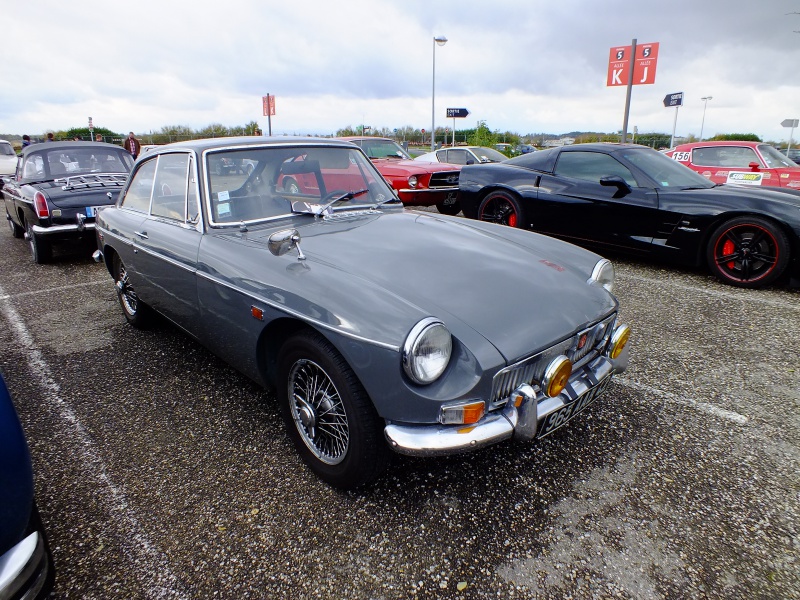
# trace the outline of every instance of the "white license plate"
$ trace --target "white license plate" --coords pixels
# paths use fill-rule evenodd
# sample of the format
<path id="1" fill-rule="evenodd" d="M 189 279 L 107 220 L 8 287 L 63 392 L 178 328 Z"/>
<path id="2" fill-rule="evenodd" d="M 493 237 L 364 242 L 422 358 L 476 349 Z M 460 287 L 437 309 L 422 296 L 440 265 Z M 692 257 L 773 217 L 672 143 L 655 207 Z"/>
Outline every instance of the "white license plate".
<path id="1" fill-rule="evenodd" d="M 596 398 L 606 391 L 611 381 L 610 375 L 593 387 L 589 389 L 572 403 L 547 416 L 538 431 L 536 436 L 540 438 L 548 435 L 567 423 L 576 415 L 592 404 Z"/>

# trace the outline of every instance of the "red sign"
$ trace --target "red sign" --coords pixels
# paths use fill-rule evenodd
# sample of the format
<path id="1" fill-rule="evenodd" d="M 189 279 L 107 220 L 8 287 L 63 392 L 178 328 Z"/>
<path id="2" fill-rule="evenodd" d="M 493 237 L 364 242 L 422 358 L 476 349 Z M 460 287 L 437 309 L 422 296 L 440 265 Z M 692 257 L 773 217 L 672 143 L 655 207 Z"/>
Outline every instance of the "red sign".
<path id="1" fill-rule="evenodd" d="M 633 85 L 646 84 L 655 84 L 655 78 L 659 43 L 649 43 L 647 44 L 637 44 L 633 70 Z M 607 78 L 607 86 L 616 86 L 627 85 L 630 69 L 632 46 L 614 47 L 610 49 L 608 73 Z"/>
<path id="2" fill-rule="evenodd" d="M 263 112 L 263 116 L 273 116 L 276 114 L 275 109 L 275 96 L 272 95 L 262 96 Z"/>

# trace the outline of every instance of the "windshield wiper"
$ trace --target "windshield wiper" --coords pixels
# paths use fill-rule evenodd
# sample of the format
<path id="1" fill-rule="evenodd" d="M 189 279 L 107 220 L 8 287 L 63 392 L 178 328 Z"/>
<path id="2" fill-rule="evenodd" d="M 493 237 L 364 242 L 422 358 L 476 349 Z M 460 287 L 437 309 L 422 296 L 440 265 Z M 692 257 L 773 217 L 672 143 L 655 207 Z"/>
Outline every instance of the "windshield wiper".
<path id="1" fill-rule="evenodd" d="M 303 201 L 298 201 L 292 202 L 292 211 L 307 214 L 312 214 L 316 216 L 332 214 L 331 208 L 333 204 L 345 200 L 349 200 L 368 192 L 369 188 L 347 192 L 337 196 L 325 204 L 316 204 Z"/>

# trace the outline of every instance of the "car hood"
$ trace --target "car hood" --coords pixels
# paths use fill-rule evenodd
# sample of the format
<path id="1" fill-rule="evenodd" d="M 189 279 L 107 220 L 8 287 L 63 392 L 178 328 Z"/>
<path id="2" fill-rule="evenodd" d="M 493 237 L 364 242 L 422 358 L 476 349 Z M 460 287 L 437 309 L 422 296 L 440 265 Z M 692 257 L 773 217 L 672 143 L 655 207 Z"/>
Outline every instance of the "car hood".
<path id="1" fill-rule="evenodd" d="M 750 198 L 760 198 L 766 201 L 790 207 L 796 207 L 800 208 L 800 190 L 788 188 L 781 188 L 770 186 L 755 186 L 731 184 L 721 184 L 707 190 L 702 190 L 706 193 L 717 194 L 721 196 L 737 196 L 745 199 Z"/>
<path id="2" fill-rule="evenodd" d="M 391 336 L 394 345 L 401 345 L 408 332 L 419 319 L 429 316 L 440 318 L 457 338 L 474 337 L 469 328 L 493 344 L 506 360 L 514 360 L 559 341 L 615 310 L 617 300 L 599 285 L 586 283 L 599 256 L 572 245 L 533 233 L 422 212 L 392 211 L 381 214 L 337 215 L 327 220 L 314 220 L 298 228 L 301 238 L 300 246 L 307 258 L 303 263 L 310 281 L 315 281 L 314 288 L 329 289 L 327 308 L 343 322 L 371 320 L 387 325 L 382 334 Z M 260 242 L 266 243 L 266 232 Z"/>
<path id="3" fill-rule="evenodd" d="M 430 173 L 450 171 L 459 171 L 459 166 L 441 163 L 430 163 L 404 159 L 400 160 L 392 159 L 371 159 L 373 163 L 383 175 L 408 175 L 422 173 Z"/>

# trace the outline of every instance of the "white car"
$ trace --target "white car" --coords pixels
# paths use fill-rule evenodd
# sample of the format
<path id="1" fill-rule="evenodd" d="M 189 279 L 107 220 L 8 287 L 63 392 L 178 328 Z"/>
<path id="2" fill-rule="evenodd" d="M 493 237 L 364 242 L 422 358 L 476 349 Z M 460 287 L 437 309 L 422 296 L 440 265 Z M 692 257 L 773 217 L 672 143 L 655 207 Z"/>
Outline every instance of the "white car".
<path id="1" fill-rule="evenodd" d="M 417 157 L 414 160 L 426 162 L 437 162 L 464 165 L 496 162 L 500 162 L 508 159 L 508 157 L 494 149 L 486 147 L 476 146 L 459 146 L 451 148 L 443 148 L 434 152 L 430 152 Z"/>
<path id="2" fill-rule="evenodd" d="M 0 176 L 7 176 L 14 175 L 16 171 L 18 159 L 17 155 L 11 143 L 5 140 L 0 140 Z"/>

